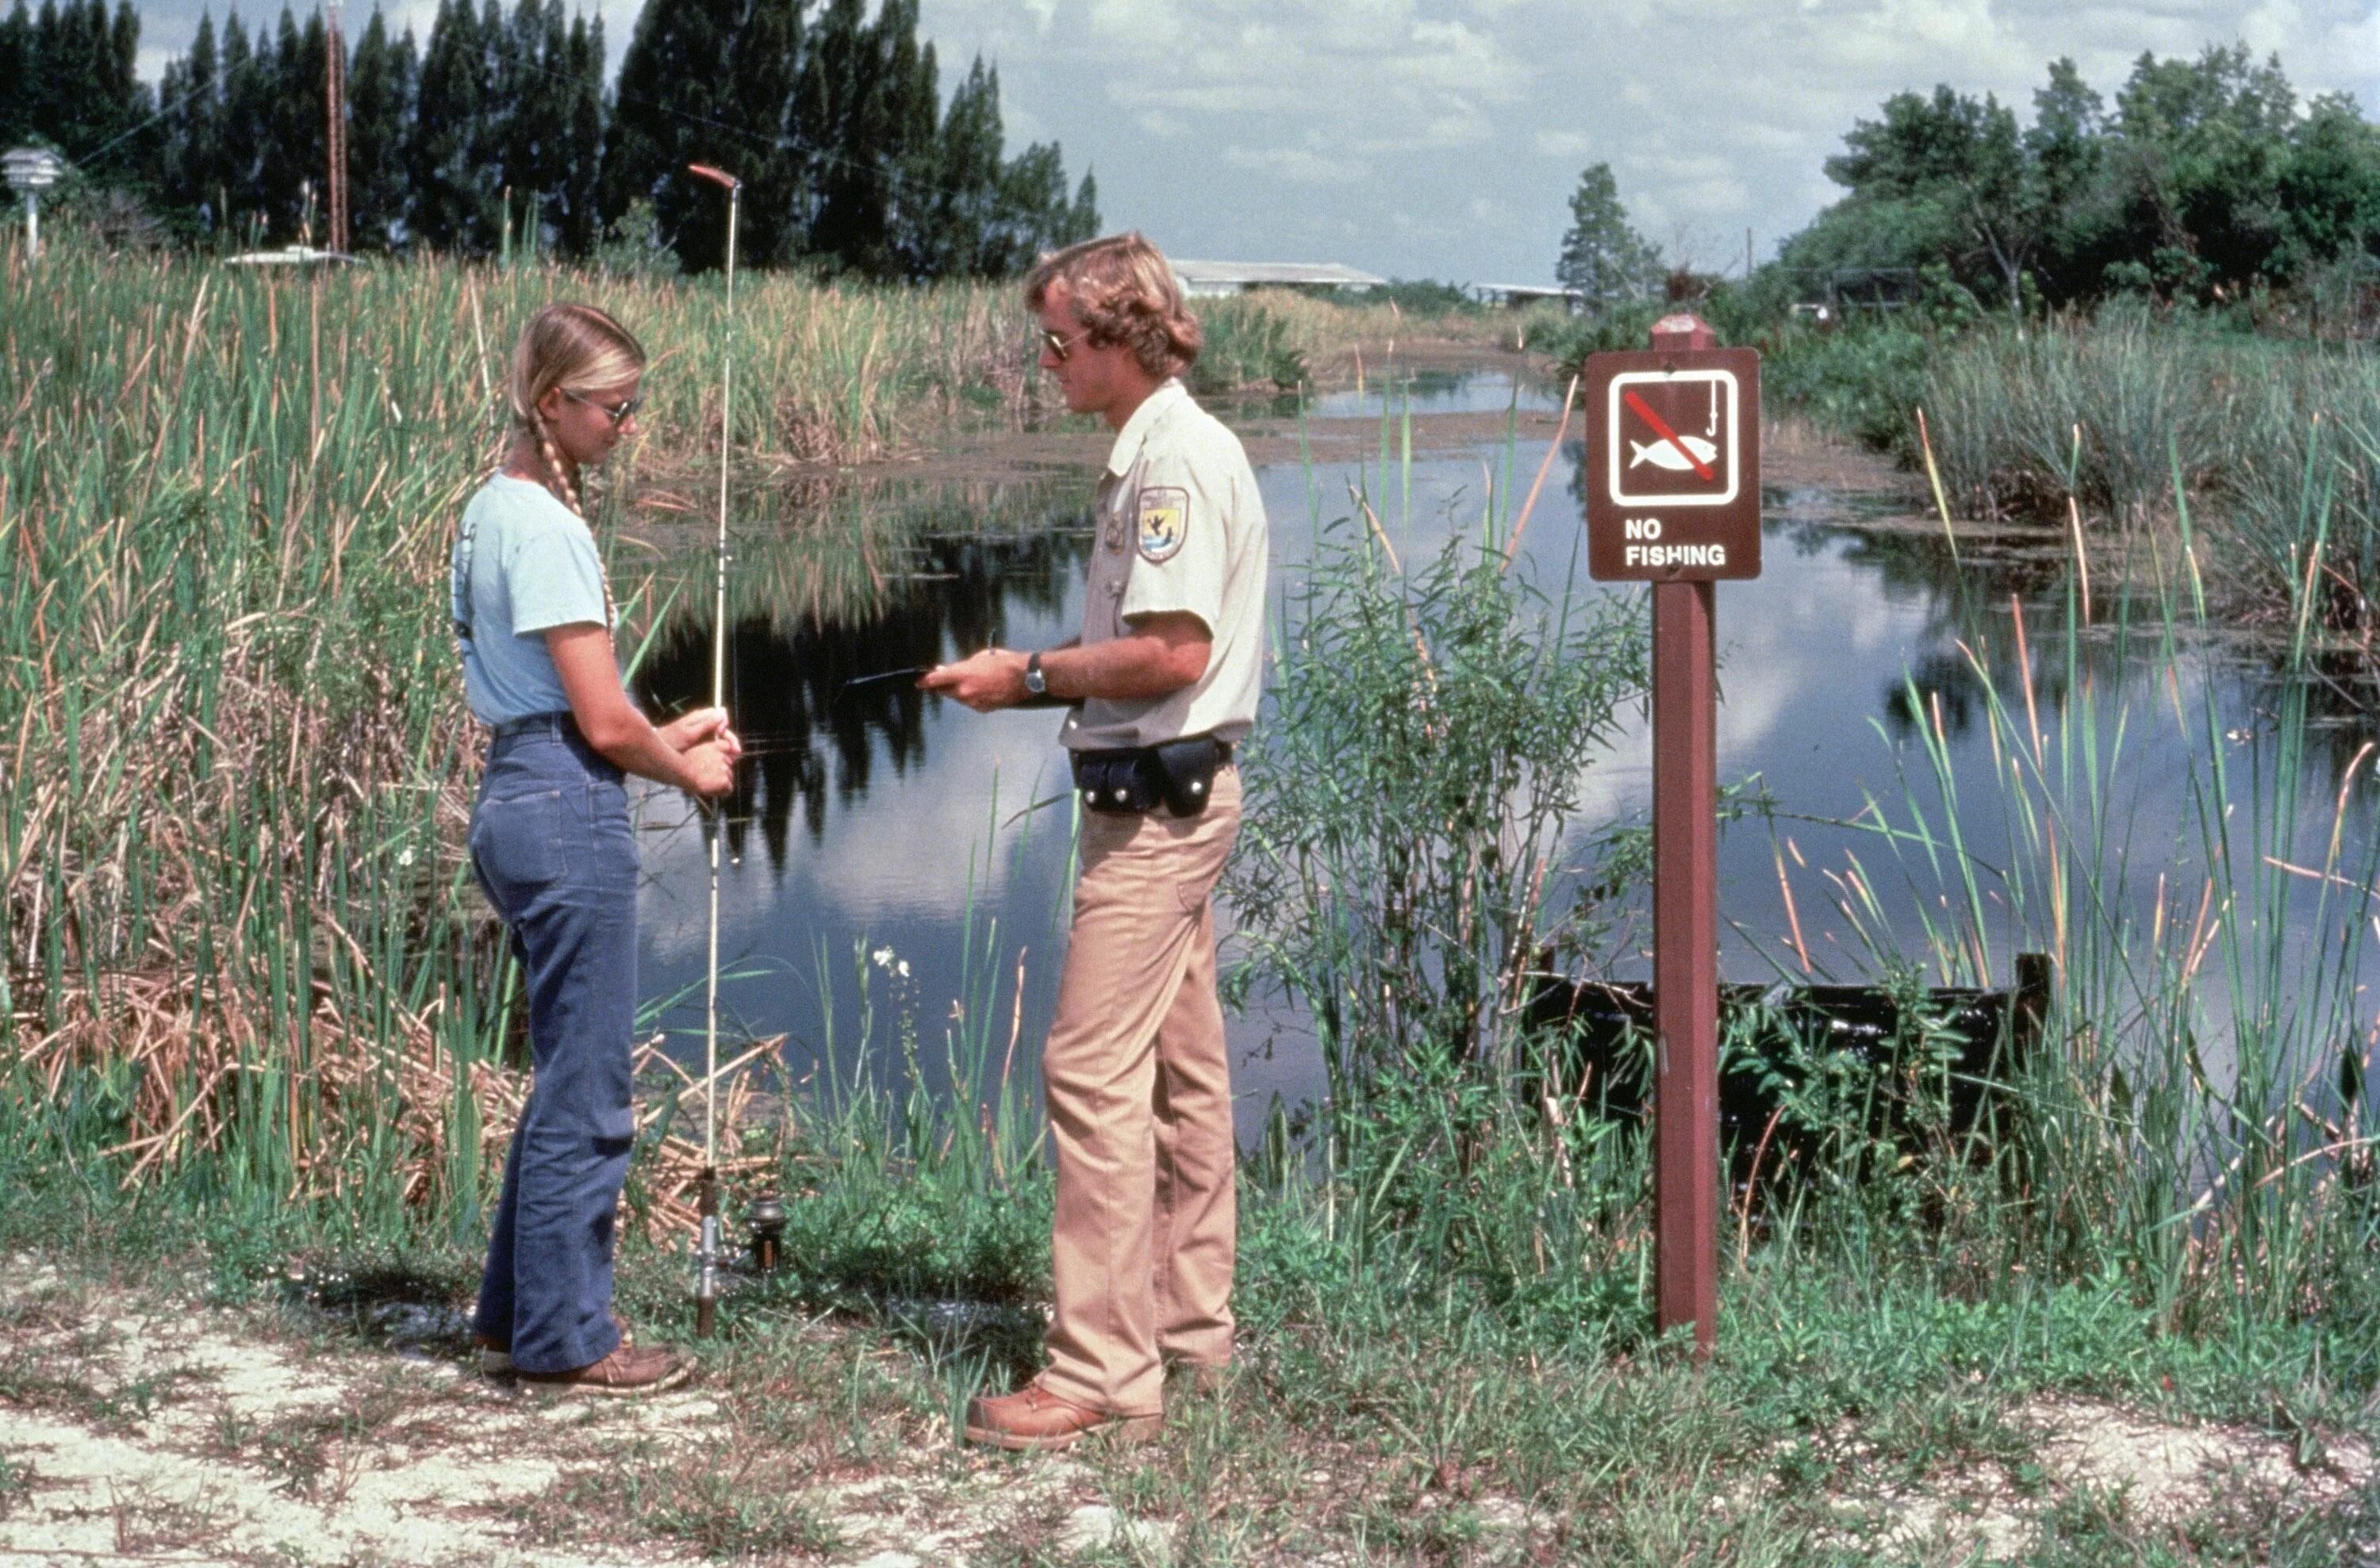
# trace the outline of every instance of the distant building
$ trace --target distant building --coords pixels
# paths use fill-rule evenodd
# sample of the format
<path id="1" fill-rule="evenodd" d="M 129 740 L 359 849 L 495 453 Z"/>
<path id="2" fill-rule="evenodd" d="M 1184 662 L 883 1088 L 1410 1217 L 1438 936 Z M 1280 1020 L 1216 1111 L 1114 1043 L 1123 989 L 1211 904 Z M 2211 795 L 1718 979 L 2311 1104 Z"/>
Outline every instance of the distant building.
<path id="1" fill-rule="evenodd" d="M 1387 279 L 1339 264 L 1176 260 L 1172 264 L 1185 295 L 1196 298 L 1232 295 L 1257 288 L 1277 287 L 1366 291 L 1387 284 Z"/>
<path id="2" fill-rule="evenodd" d="M 237 266 L 306 266 L 353 263 L 357 259 L 344 252 L 318 249 L 303 245 L 292 245 L 281 249 L 247 252 L 225 258 L 224 264 Z"/>
<path id="3" fill-rule="evenodd" d="M 1557 285 L 1483 283 L 1473 285 L 1472 294 L 1482 303 L 1519 308 L 1540 300 L 1558 300 L 1566 302 L 1570 310 L 1574 313 L 1585 308 L 1586 296 L 1583 291 L 1565 289 Z"/>

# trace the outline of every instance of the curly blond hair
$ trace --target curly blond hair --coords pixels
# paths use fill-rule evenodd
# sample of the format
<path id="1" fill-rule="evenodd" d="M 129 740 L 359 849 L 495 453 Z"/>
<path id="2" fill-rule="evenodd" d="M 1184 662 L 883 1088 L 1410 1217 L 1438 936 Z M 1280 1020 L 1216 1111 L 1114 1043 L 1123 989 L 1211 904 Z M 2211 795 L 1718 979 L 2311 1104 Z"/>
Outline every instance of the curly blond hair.
<path id="1" fill-rule="evenodd" d="M 1172 266 L 1155 246 L 1137 232 L 1127 232 L 1079 243 L 1042 258 L 1026 276 L 1024 292 L 1028 308 L 1038 313 L 1053 294 L 1060 295 L 1082 322 L 1093 347 L 1127 344 L 1143 369 L 1156 378 L 1177 374 L 1196 362 L 1203 344 L 1203 329 L 1187 308 Z"/>

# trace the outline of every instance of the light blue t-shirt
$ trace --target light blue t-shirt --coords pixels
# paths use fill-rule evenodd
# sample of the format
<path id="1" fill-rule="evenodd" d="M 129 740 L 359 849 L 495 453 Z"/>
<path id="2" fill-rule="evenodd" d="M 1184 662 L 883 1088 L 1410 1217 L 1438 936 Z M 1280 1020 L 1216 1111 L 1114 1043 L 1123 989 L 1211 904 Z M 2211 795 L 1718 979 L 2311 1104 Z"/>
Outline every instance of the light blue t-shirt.
<path id="1" fill-rule="evenodd" d="M 540 484 L 498 474 L 476 493 L 466 508 L 454 552 L 451 581 L 452 611 L 458 633 L 468 703 L 478 718 L 492 725 L 571 706 L 543 637 L 545 631 L 568 624 L 610 624 L 601 562 L 587 524 Z"/>

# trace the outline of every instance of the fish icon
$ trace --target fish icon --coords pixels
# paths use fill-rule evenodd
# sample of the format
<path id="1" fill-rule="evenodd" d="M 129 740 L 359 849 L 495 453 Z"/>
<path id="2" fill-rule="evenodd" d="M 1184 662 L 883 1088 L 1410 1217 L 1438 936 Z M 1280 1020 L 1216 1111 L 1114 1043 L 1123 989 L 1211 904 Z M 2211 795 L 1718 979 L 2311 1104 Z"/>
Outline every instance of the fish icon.
<path id="1" fill-rule="evenodd" d="M 1647 442 L 1629 441 L 1633 456 L 1628 465 L 1632 469 L 1648 461 L 1659 468 L 1675 472 L 1687 472 L 1694 466 L 1679 449 L 1680 444 L 1701 464 L 1707 465 L 1718 456 L 1718 448 L 1709 440 L 1694 435 L 1682 435 L 1674 438 L 1676 444 L 1668 439 Z"/>

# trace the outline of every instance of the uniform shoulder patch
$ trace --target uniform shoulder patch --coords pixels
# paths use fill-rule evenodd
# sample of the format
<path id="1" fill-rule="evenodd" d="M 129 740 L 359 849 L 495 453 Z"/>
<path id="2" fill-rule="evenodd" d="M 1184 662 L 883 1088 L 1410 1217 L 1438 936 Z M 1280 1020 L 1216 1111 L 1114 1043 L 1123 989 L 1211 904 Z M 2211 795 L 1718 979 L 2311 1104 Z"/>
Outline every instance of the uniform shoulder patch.
<path id="1" fill-rule="evenodd" d="M 1154 564 L 1163 563 L 1178 553 L 1185 541 L 1189 513 L 1187 489 L 1177 486 L 1145 487 L 1137 493 L 1138 555 Z"/>

